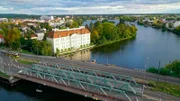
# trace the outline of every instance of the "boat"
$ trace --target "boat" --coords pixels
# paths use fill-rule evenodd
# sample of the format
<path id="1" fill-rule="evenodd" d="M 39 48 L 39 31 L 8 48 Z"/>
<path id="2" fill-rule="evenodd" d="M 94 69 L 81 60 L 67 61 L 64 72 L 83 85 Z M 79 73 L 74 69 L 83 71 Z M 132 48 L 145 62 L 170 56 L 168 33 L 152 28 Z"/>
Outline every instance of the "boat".
<path id="1" fill-rule="evenodd" d="M 41 93 L 42 93 L 42 90 L 38 89 L 36 89 L 36 92 Z"/>
<path id="2" fill-rule="evenodd" d="M 40 93 L 44 92 L 39 88 L 41 88 L 40 84 L 36 90 L 36 92 Z"/>

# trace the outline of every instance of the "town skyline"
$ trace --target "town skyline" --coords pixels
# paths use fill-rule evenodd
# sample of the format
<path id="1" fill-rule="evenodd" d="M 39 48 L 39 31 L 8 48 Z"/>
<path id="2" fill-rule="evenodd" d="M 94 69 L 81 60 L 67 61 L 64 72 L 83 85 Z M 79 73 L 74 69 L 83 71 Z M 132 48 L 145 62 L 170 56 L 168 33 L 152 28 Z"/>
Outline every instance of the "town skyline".
<path id="1" fill-rule="evenodd" d="M 2 0 L 1 4 L 0 5 L 0 13 L 3 14 L 26 14 L 45 15 L 57 15 L 76 14 L 154 14 L 163 13 L 161 14 L 168 13 L 179 13 L 180 9 L 179 4 L 180 6 L 180 1 L 178 0 L 150 0 L 152 1 L 146 0 L 103 0 L 99 1 L 95 0 L 88 1 L 84 0 L 75 0 L 77 1 L 69 0 L 65 1 L 61 0 L 50 0 L 52 1 L 44 0 L 36 0 L 36 3 L 32 0 Z"/>

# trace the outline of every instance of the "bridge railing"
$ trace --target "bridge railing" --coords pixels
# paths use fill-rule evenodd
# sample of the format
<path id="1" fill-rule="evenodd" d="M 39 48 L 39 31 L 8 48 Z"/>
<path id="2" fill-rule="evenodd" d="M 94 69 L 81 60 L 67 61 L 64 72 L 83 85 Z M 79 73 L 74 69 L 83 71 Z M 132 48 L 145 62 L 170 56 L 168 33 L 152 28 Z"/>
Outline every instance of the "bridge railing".
<path id="1" fill-rule="evenodd" d="M 103 71 L 90 69 L 77 67 L 78 66 L 71 66 L 63 64 L 54 64 L 56 65 L 52 64 L 54 65 L 49 65 L 47 66 L 53 67 L 60 68 L 68 70 L 73 71 L 84 73 L 91 75 L 93 75 L 106 78 L 117 80 L 122 81 L 129 82 L 131 86 L 138 86 L 138 84 L 131 76 L 127 76 L 113 73 L 105 72 Z"/>
<path id="2" fill-rule="evenodd" d="M 123 81 L 119 81 L 107 78 L 100 77 L 92 75 L 90 75 L 78 72 L 70 71 L 59 68 L 53 68 L 46 66 L 44 66 L 36 64 L 35 66 L 34 64 L 32 68 L 35 70 L 49 73 L 58 75 L 63 76 L 70 78 L 72 78 L 77 80 L 81 80 L 94 84 L 102 85 L 112 88 L 120 89 L 126 91 L 132 92 L 132 93 L 136 94 L 136 92 L 133 87 L 130 87 L 132 86 L 128 83 Z"/>
<path id="3" fill-rule="evenodd" d="M 94 83 L 87 82 L 83 80 L 78 80 L 72 77 L 68 77 L 72 74 L 68 74 L 63 71 L 60 73 L 64 72 L 63 76 L 58 73 L 57 74 L 53 71 L 54 72 L 52 75 L 52 71 L 47 67 L 39 67 L 41 66 L 37 67 L 32 69 L 33 68 L 25 68 L 19 73 L 23 73 L 23 74 L 35 77 L 49 81 L 56 82 L 54 83 L 62 84 L 64 85 L 73 87 L 84 90 L 85 91 L 101 94 L 107 96 L 116 97 L 114 98 L 119 97 L 119 99 L 123 99 L 122 98 L 127 100 L 132 101 L 130 97 L 127 95 L 125 91 L 119 89 L 113 88 L 103 85 L 101 85 Z M 41 68 L 47 69 L 47 71 L 42 71 L 38 69 Z"/>

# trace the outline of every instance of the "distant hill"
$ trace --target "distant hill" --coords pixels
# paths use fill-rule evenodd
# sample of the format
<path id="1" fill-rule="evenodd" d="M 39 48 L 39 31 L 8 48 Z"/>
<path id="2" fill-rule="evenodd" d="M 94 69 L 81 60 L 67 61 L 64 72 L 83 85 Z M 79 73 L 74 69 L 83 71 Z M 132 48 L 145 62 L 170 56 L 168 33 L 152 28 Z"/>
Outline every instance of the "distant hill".
<path id="1" fill-rule="evenodd" d="M 39 18 L 41 16 L 39 15 L 34 15 L 20 14 L 0 14 L 0 18 Z"/>

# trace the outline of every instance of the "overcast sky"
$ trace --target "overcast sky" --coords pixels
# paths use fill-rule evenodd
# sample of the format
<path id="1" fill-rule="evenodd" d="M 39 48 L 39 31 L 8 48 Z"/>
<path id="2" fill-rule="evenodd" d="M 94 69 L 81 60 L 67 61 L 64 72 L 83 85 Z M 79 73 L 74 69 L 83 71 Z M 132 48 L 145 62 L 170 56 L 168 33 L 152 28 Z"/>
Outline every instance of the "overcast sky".
<path id="1" fill-rule="evenodd" d="M 45 15 L 52 14 L 125 14 L 144 13 L 180 13 L 180 0 L 0 0 L 0 14 L 4 13 L 8 13 L 27 14 L 41 14 Z"/>

